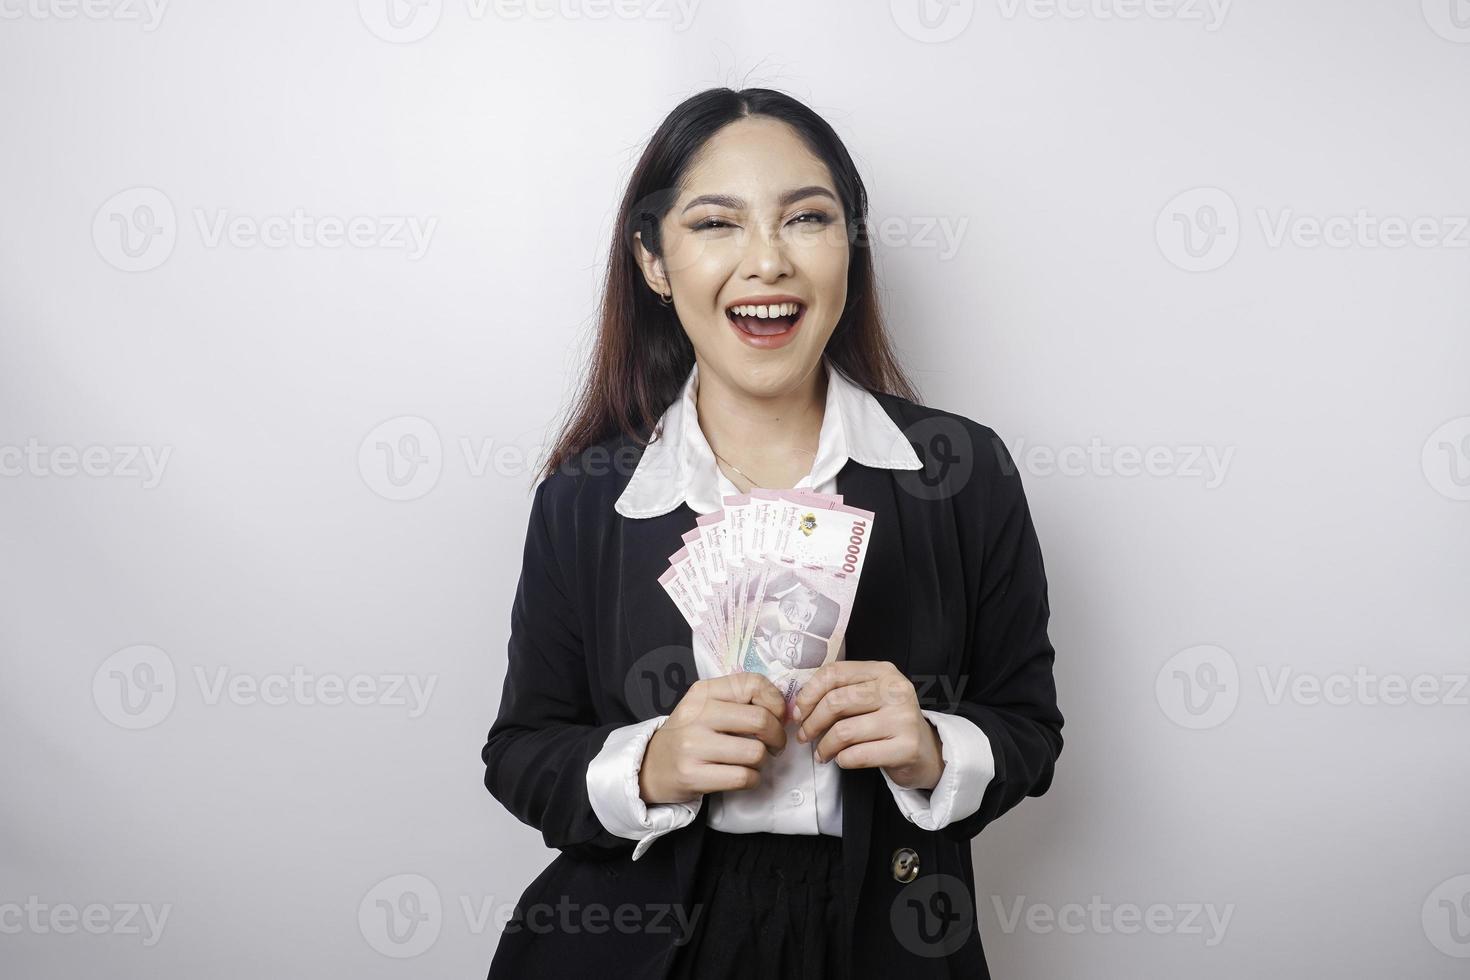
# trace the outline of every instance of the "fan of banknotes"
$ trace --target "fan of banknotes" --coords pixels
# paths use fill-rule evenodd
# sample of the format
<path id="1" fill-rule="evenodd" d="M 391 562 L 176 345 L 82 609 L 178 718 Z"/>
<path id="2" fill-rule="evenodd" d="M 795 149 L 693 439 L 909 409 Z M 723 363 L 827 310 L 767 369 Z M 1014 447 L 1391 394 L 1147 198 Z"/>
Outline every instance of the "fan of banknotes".
<path id="1" fill-rule="evenodd" d="M 839 657 L 873 527 L 874 513 L 843 504 L 840 494 L 819 494 L 804 490 L 756 490 L 748 494 L 724 496 L 721 511 L 699 517 L 695 528 L 683 536 L 684 545 L 669 558 L 670 568 L 658 579 L 692 629 L 695 654 L 701 676 L 716 676 L 741 671 L 764 673 L 782 692 L 789 708 L 805 679 L 821 666 Z"/>

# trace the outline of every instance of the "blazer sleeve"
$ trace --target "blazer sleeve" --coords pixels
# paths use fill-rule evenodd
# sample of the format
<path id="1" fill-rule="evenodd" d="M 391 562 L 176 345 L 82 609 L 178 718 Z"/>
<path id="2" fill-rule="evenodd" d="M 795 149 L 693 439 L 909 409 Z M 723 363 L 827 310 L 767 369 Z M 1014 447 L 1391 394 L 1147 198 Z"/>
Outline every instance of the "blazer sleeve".
<path id="1" fill-rule="evenodd" d="M 522 567 L 511 611 L 507 669 L 499 710 L 482 752 L 485 785 L 491 794 L 521 821 L 539 830 L 547 845 L 586 859 L 604 859 L 632 850 L 636 842 L 610 833 L 600 822 L 588 798 L 587 768 L 619 723 L 599 723 L 590 694 L 580 615 L 564 576 L 572 556 L 564 563 L 551 529 L 564 547 L 574 542 L 569 517 L 558 517 L 553 501 L 553 483 L 568 477 L 554 473 L 536 487 L 524 547 Z"/>
<path id="2" fill-rule="evenodd" d="M 1027 796 L 1040 796 L 1049 788 L 1062 746 L 1063 715 L 1059 711 L 1053 672 L 1054 649 L 1048 635 L 1049 605 L 1042 554 L 1017 467 L 999 436 L 988 427 L 970 421 L 975 449 L 970 484 L 956 493 L 957 518 L 966 565 L 966 585 L 971 597 L 966 626 L 965 685 L 955 712 L 973 722 L 985 733 L 992 749 L 994 772 L 977 811 L 940 828 L 949 836 L 966 842 Z"/>

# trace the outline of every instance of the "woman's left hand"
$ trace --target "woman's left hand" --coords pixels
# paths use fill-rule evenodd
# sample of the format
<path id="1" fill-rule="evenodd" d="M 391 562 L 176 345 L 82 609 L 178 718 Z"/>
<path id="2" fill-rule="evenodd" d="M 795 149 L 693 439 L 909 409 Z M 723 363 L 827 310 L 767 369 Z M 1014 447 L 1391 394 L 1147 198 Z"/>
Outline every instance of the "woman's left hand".
<path id="1" fill-rule="evenodd" d="M 816 670 L 803 686 L 794 703 L 794 716 L 799 725 L 797 737 L 802 743 L 816 740 L 815 749 L 819 761 L 835 760 L 844 769 L 882 768 L 900 788 L 934 789 L 944 768 L 938 732 L 921 712 L 915 687 L 891 661 L 841 661 L 832 662 Z"/>

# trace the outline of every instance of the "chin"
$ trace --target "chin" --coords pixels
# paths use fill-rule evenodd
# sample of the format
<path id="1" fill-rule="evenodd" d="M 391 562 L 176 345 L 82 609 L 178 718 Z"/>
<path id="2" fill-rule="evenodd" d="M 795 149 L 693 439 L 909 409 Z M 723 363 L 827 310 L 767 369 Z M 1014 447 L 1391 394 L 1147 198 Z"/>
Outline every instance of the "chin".
<path id="1" fill-rule="evenodd" d="M 742 350 L 731 372 L 731 378 L 752 394 L 771 395 L 780 394 L 800 384 L 817 366 L 821 359 L 821 351 L 787 349 L 778 351 L 754 353 Z"/>

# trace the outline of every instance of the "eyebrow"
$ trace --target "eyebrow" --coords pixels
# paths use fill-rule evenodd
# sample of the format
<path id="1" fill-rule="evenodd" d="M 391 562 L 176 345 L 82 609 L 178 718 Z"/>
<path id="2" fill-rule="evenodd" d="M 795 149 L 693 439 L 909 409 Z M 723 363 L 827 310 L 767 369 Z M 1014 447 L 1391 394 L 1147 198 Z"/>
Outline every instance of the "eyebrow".
<path id="1" fill-rule="evenodd" d="M 683 208 L 681 213 L 702 204 L 710 204 L 735 210 L 744 210 L 747 206 L 747 202 L 736 196 L 725 194 L 705 194 L 694 198 Z M 824 196 L 836 203 L 840 203 L 830 191 L 819 185 L 810 185 L 785 192 L 779 198 L 779 205 L 784 207 L 798 200 L 814 196 Z"/>

